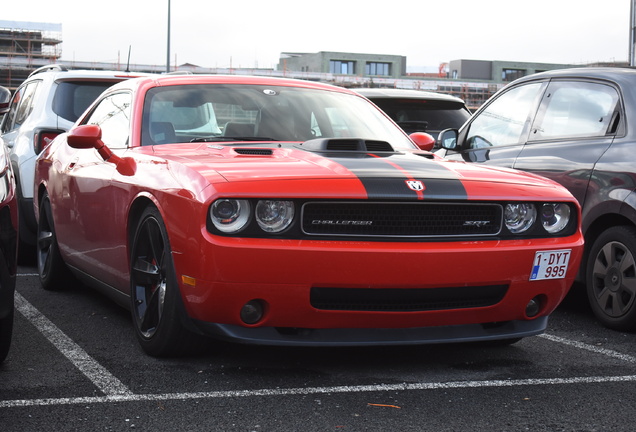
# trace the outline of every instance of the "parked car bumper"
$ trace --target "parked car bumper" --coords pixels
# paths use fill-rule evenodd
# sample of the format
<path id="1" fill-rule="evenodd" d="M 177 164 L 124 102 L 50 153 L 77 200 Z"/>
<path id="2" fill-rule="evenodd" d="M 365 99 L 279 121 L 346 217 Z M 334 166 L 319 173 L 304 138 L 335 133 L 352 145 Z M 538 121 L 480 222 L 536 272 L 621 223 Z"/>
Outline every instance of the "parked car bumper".
<path id="1" fill-rule="evenodd" d="M 183 299 L 188 314 L 205 332 L 229 338 L 296 344 L 385 343 L 400 341 L 406 343 L 524 337 L 542 332 L 547 322 L 544 318 L 552 312 L 566 295 L 576 275 L 582 252 L 582 239 L 577 235 L 572 237 L 535 240 L 422 243 L 334 242 L 216 238 L 201 251 L 201 262 L 195 265 L 187 254 L 173 253 Z M 572 250 L 565 278 L 533 281 L 529 280 L 536 252 L 540 250 Z M 255 300 L 263 306 L 263 318 L 252 325 L 241 320 L 241 311 L 246 304 Z M 540 302 L 539 312 L 529 318 L 525 309 L 534 298 Z M 491 289 L 503 291 L 502 298 L 493 300 Z M 279 332 L 280 328 L 297 330 Z M 343 306 L 336 304 L 342 296 Z"/>

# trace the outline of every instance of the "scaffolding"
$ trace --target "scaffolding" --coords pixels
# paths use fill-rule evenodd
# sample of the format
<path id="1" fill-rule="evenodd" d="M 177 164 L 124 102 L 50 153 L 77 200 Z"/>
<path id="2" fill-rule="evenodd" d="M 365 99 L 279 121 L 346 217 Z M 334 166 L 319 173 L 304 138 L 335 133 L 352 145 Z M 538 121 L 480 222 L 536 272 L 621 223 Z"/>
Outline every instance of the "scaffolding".
<path id="1" fill-rule="evenodd" d="M 261 69 L 207 68 L 191 65 L 175 66 L 175 71 L 185 71 L 202 74 L 226 74 L 280 76 L 326 82 L 345 87 L 385 87 L 431 91 L 448 94 L 462 98 L 471 110 L 475 110 L 494 93 L 501 88 L 503 84 L 463 81 L 447 78 L 447 65 L 440 65 L 439 73 L 428 76 L 405 76 L 400 78 L 338 74 L 300 71 Z M 14 91 L 28 76 L 32 71 L 42 66 L 58 63 L 62 53 L 62 24 L 9 21 L 0 20 L 0 85 Z M 72 61 L 63 63 L 69 69 L 108 70 L 120 70 L 124 69 L 148 73 L 162 73 L 165 69 L 165 65 L 123 65 L 119 63 L 85 62 Z"/>
<path id="2" fill-rule="evenodd" d="M 62 24 L 13 21 L 6 21 L 0 20 L 0 59 L 13 67 L 0 68 L 0 85 L 14 90 L 33 69 L 43 65 L 57 62 L 61 56 L 62 30 Z"/>

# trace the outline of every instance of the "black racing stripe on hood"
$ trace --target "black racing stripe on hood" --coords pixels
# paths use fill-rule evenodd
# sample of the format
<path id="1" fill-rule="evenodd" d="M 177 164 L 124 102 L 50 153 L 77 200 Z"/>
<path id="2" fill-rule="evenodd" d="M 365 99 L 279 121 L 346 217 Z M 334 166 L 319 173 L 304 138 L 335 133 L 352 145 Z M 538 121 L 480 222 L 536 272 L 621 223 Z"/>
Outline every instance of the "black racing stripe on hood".
<path id="1" fill-rule="evenodd" d="M 363 154 L 351 154 L 347 155 L 330 153 L 325 156 L 347 168 L 359 178 L 367 191 L 368 197 L 374 199 L 467 199 L 467 193 L 457 174 L 433 160 L 409 153 L 404 153 L 385 155 Z M 407 184 L 408 180 L 418 180 L 422 182 L 425 189 L 419 193 L 409 188 Z"/>

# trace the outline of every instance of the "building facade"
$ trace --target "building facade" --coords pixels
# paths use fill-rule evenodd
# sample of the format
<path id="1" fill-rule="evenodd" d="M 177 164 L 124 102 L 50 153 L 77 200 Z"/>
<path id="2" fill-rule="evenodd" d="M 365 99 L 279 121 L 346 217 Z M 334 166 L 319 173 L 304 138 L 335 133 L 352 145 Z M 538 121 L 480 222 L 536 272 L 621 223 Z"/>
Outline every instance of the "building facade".
<path id="1" fill-rule="evenodd" d="M 397 55 L 365 54 L 321 51 L 317 53 L 282 53 L 276 70 L 283 71 L 345 75 L 368 77 L 400 78 L 406 74 L 406 57 Z"/>
<path id="2" fill-rule="evenodd" d="M 57 62 L 61 56 L 62 30 L 62 24 L 25 22 L 19 21 L 6 21 L 0 20 L 0 85 L 14 89 L 35 69 L 42 66 Z"/>
<path id="3" fill-rule="evenodd" d="M 549 70 L 570 68 L 583 66 L 582 65 L 562 64 L 537 63 L 517 62 L 476 60 L 461 59 L 449 61 L 448 72 L 448 78 L 462 80 L 473 80 L 488 81 L 505 84 L 527 75 Z"/>
<path id="4" fill-rule="evenodd" d="M 278 76 L 326 82 L 345 87 L 385 87 L 424 90 L 448 94 L 462 98 L 471 109 L 475 109 L 506 84 L 519 77 L 547 70 L 586 66 L 578 65 L 496 61 L 459 59 L 440 65 L 438 74 L 407 74 L 407 57 L 399 55 L 373 54 L 322 51 L 315 53 L 282 52 L 276 69 L 209 68 L 189 64 L 174 66 L 174 70 L 202 74 L 229 74 Z M 0 20 L 0 85 L 13 91 L 38 67 L 59 63 L 61 58 L 62 24 L 4 21 Z M 161 73 L 165 72 L 165 65 L 152 65 L 109 63 L 99 63 L 88 61 L 61 62 L 69 69 L 124 70 L 136 72 Z M 618 66 L 623 64 L 602 65 L 605 66 Z"/>

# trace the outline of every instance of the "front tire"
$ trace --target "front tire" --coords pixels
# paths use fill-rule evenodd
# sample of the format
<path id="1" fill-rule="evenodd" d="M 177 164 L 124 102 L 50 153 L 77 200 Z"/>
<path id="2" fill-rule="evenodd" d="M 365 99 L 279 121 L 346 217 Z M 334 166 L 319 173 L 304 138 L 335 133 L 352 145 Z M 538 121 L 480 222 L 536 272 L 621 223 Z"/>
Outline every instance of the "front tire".
<path id="1" fill-rule="evenodd" d="M 144 210 L 135 230 L 130 265 L 132 316 L 138 341 L 147 354 L 160 357 L 180 355 L 190 350 L 194 335 L 185 328 L 181 320 L 185 313 L 178 286 L 167 232 L 159 211 L 155 207 L 151 206 Z"/>
<path id="2" fill-rule="evenodd" d="M 586 269 L 586 281 L 588 298 L 592 309 L 599 321 L 606 327 L 623 331 L 636 329 L 636 229 L 630 226 L 617 226 L 608 229 L 600 235 L 592 245 Z"/>

